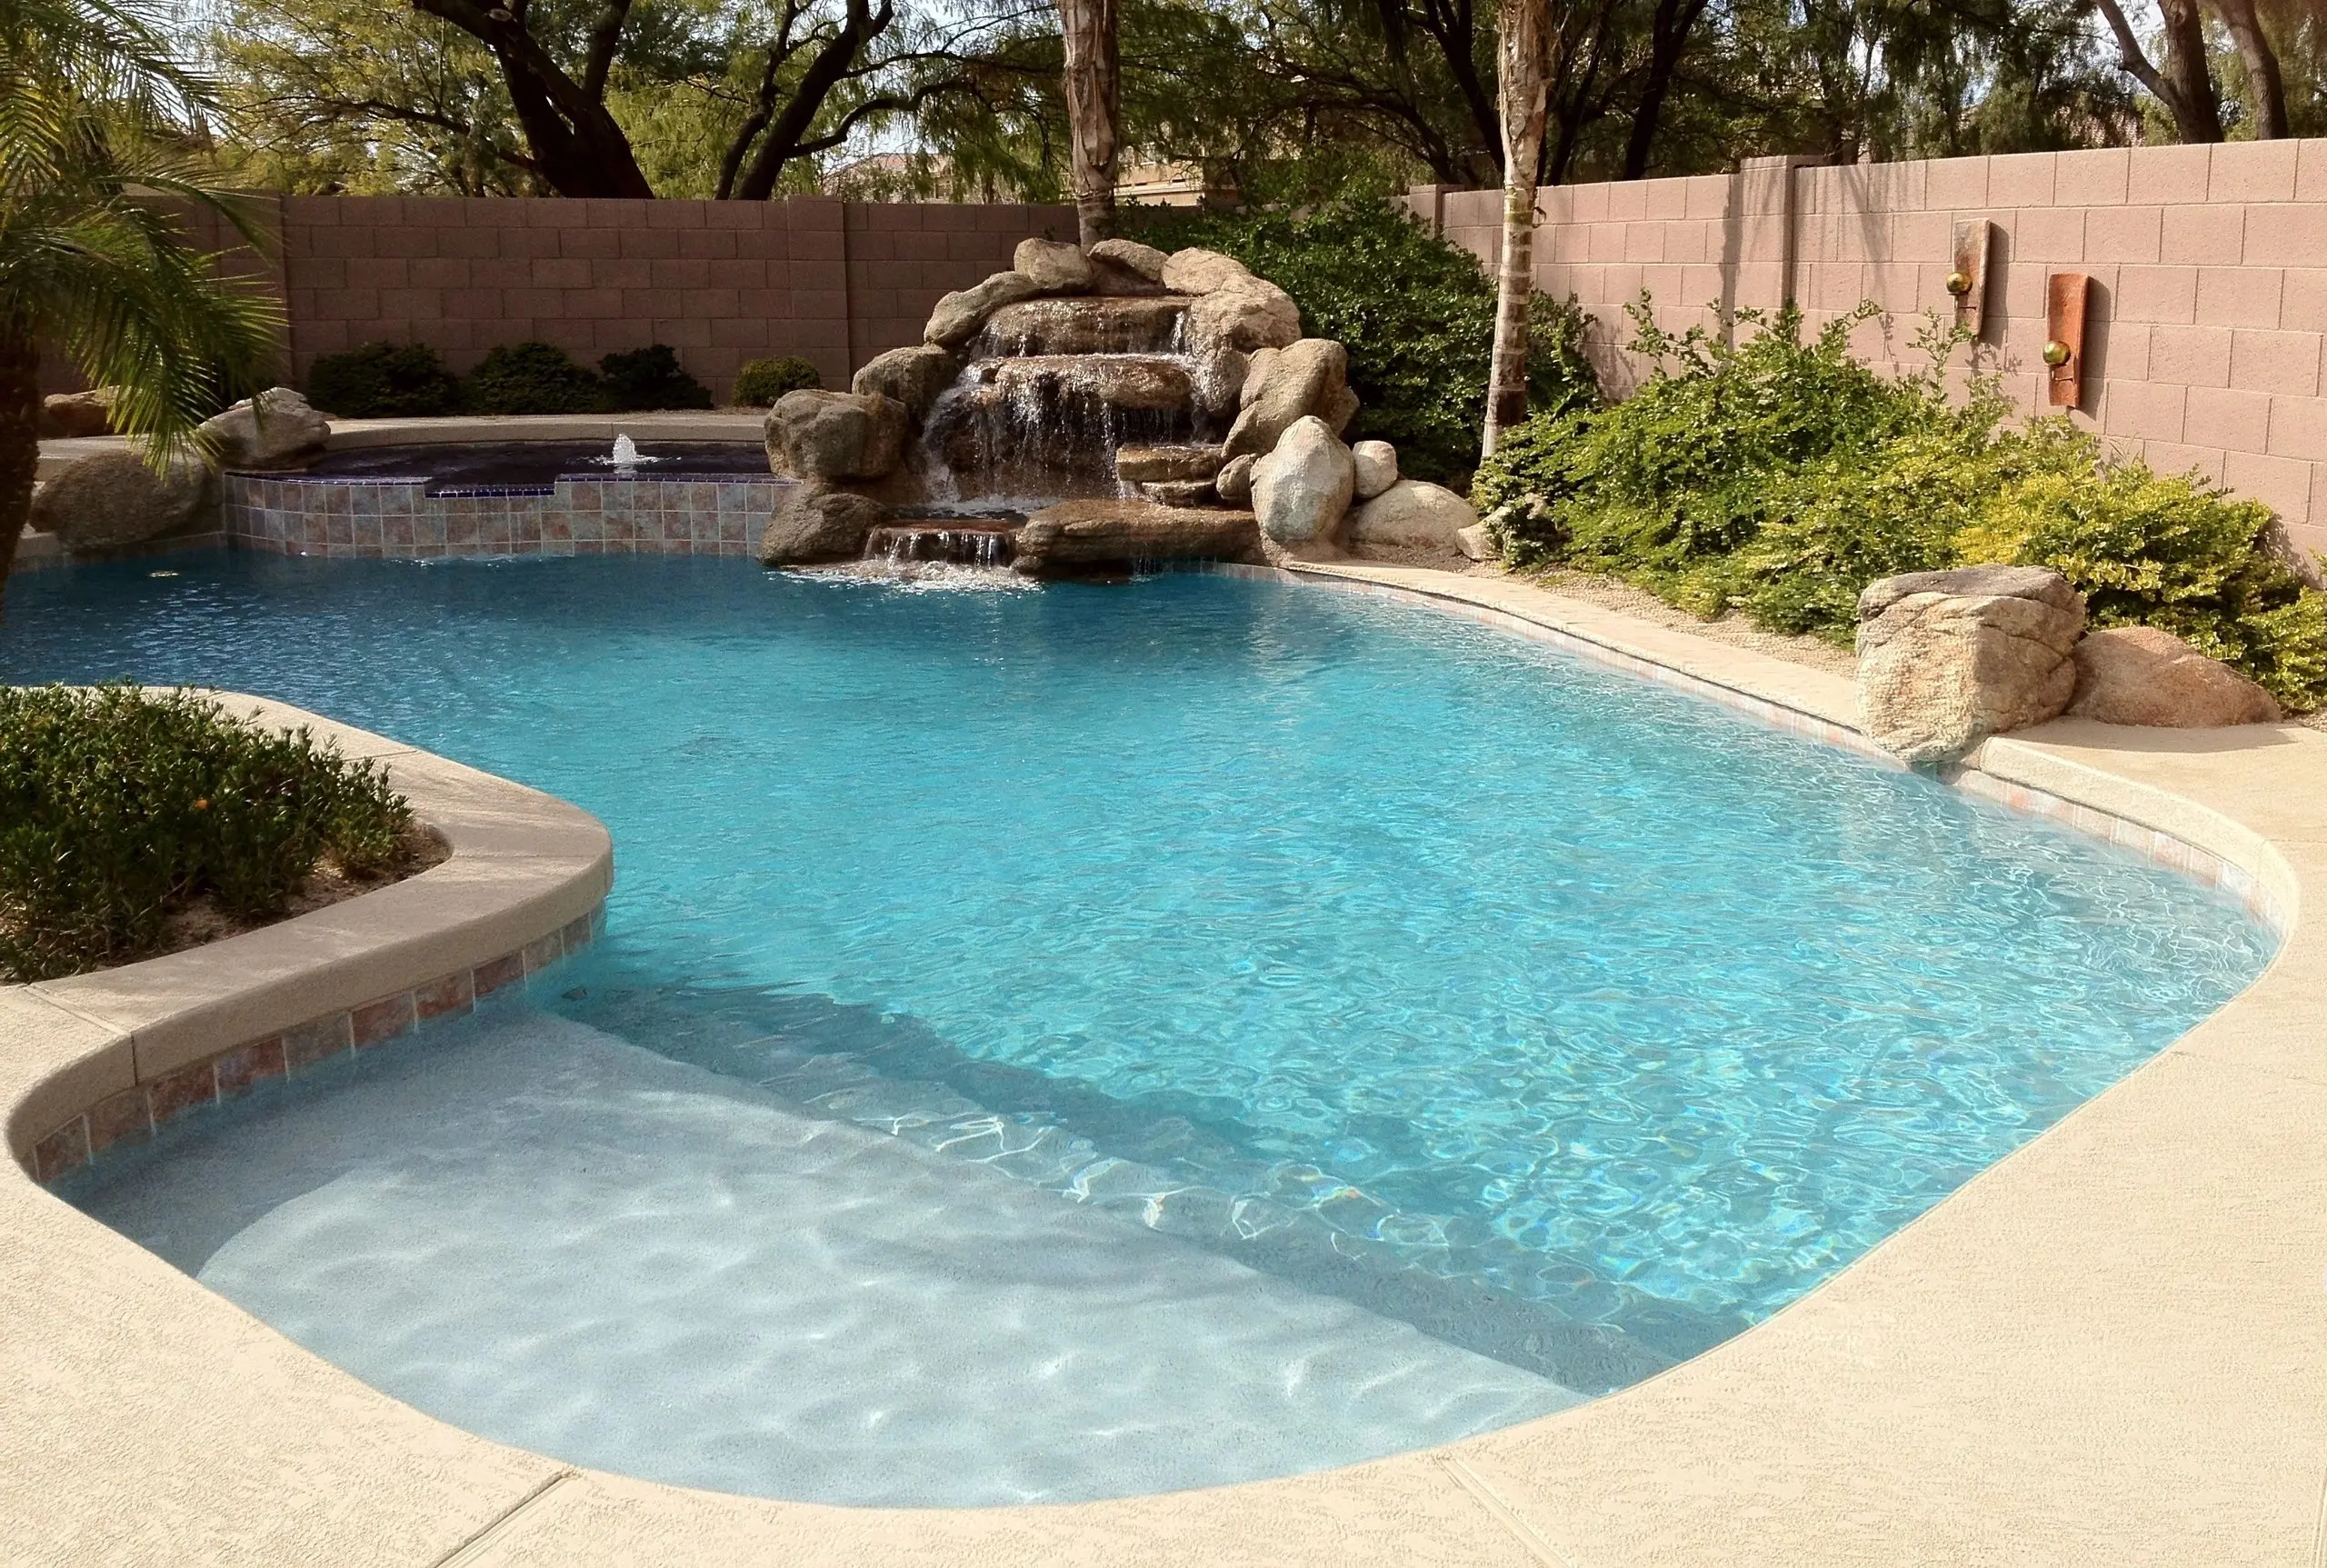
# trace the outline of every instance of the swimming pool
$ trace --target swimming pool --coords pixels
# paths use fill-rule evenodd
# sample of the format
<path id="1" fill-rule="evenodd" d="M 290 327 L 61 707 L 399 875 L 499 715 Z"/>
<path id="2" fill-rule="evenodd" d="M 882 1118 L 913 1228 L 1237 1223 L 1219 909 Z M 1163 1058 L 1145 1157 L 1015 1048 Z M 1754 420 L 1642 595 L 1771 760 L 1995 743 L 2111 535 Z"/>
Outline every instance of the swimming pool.
<path id="1" fill-rule="evenodd" d="M 607 819 L 622 859 L 607 940 L 518 1009 L 416 1044 L 360 1082 L 301 1092 L 95 1174 L 82 1202 L 383 1388 L 491 1435 L 657 1478 L 842 1501 L 972 1502 L 1106 1494 L 1328 1463 L 1451 1436 L 1635 1381 L 1776 1310 L 2172 1038 L 2260 971 L 2270 939 L 2226 901 L 2102 846 L 1490 632 L 1368 602 L 1205 576 L 1014 593 L 933 593 L 690 560 L 401 564 L 186 558 L 173 580 L 125 566 L 14 584 L 0 664 L 7 677 L 189 679 L 279 695 L 555 791 Z"/>

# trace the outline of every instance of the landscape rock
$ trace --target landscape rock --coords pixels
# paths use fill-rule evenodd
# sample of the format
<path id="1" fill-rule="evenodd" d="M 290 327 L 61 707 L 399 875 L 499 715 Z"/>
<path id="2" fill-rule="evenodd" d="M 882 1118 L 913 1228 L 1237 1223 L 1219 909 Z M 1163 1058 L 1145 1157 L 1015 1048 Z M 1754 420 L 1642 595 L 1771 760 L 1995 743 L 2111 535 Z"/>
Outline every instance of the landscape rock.
<path id="1" fill-rule="evenodd" d="M 1465 557 L 1473 562 L 1485 562 L 1497 559 L 1499 554 L 1490 530 L 1483 523 L 1459 531 L 1456 539 L 1457 547 Z"/>
<path id="2" fill-rule="evenodd" d="M 158 474 L 137 452 L 105 452 L 80 459 L 38 486 L 28 520 L 31 530 L 55 534 L 66 552 L 87 553 L 175 534 L 206 531 L 215 524 L 219 493 L 212 469 L 196 454 L 180 454 Z"/>
<path id="3" fill-rule="evenodd" d="M 1046 294 L 1079 293 L 1089 289 L 1094 280 L 1093 265 L 1077 245 L 1068 242 L 1030 238 L 1021 241 L 1014 252 L 1012 269 L 1029 277 L 1040 291 Z"/>
<path id="4" fill-rule="evenodd" d="M 1223 456 L 1220 447 L 1203 444 L 1148 445 L 1128 444 L 1115 450 L 1115 472 L 1118 478 L 1128 483 L 1211 481 L 1222 467 Z"/>
<path id="5" fill-rule="evenodd" d="M 1344 534 L 1345 542 L 1361 554 L 1370 548 L 1406 552 L 1455 553 L 1461 549 L 1460 534 L 1479 524 L 1478 515 L 1465 499 L 1437 484 L 1403 478 L 1352 512 Z"/>
<path id="6" fill-rule="evenodd" d="M 1141 494 L 1148 499 L 1169 507 L 1185 507 L 1207 505 L 1218 498 L 1213 481 L 1204 479 L 1142 482 L 1139 486 Z"/>
<path id="7" fill-rule="evenodd" d="M 1318 413 L 1337 436 L 1343 434 L 1361 406 L 1361 401 L 1353 390 L 1344 385 L 1332 390 Z"/>
<path id="8" fill-rule="evenodd" d="M 1354 495 L 1361 500 L 1370 500 L 1383 494 L 1399 480 L 1396 453 L 1392 444 L 1376 440 L 1355 443 L 1351 449 L 1354 469 Z"/>
<path id="9" fill-rule="evenodd" d="M 1214 478 L 1215 492 L 1224 502 L 1240 506 L 1249 503 L 1252 493 L 1252 471 L 1258 459 L 1255 454 L 1247 453 L 1229 459 L 1221 468 Z"/>
<path id="10" fill-rule="evenodd" d="M 1263 535 L 1283 546 L 1301 546 L 1329 539 L 1347 511 L 1353 493 L 1353 470 L 1350 454 L 1323 421 L 1311 415 L 1294 422 L 1268 454 L 1257 460 L 1252 471 L 1251 497 Z"/>
<path id="11" fill-rule="evenodd" d="M 1913 764 L 1954 762 L 1988 736 L 2050 720 L 2065 710 L 2078 684 L 2074 649 L 2086 622 L 2082 598 L 2059 574 L 2040 567 L 1972 567 L 1905 574 L 1872 583 L 1860 596 L 1857 638 L 1859 709 L 1872 739 Z"/>
<path id="12" fill-rule="evenodd" d="M 1142 562 L 1170 559 L 1252 560 L 1258 550 L 1259 537 L 1254 517 L 1247 511 L 1171 507 L 1143 499 L 1102 498 L 1063 502 L 1035 513 L 1015 534 L 1014 567 L 1028 576 L 1046 576 L 1101 567 L 1124 567 Z"/>
<path id="13" fill-rule="evenodd" d="M 1094 292 L 1108 295 L 1136 295 L 1155 293 L 1164 289 L 1163 274 L 1167 258 L 1161 250 L 1124 239 L 1107 239 L 1092 245 L 1086 254 L 1093 269 Z"/>
<path id="14" fill-rule="evenodd" d="M 300 465 L 326 450 L 330 436 L 329 421 L 312 408 L 302 394 L 290 387 L 275 386 L 254 399 L 243 400 L 201 424 L 200 433 L 210 440 L 219 463 L 227 469 L 269 470 Z"/>
<path id="15" fill-rule="evenodd" d="M 812 482 L 793 487 L 779 503 L 760 541 L 758 558 L 763 566 L 780 566 L 858 559 L 873 529 L 890 521 L 890 509 L 871 498 L 823 483 Z"/>
<path id="16" fill-rule="evenodd" d="M 1186 336 L 1189 352 L 1203 355 L 1231 350 L 1248 352 L 1293 345 L 1300 336 L 1300 315 L 1293 299 L 1273 284 L 1248 276 L 1197 298 L 1188 310 Z"/>
<path id="17" fill-rule="evenodd" d="M 902 455 L 909 419 L 905 404 L 886 395 L 802 389 L 785 394 L 770 410 L 763 424 L 772 471 L 808 480 L 869 480 L 881 478 L 894 469 Z"/>
<path id="18" fill-rule="evenodd" d="M 860 396 L 884 396 L 904 405 L 910 418 L 917 423 L 938 395 L 959 375 L 960 356 L 944 348 L 924 345 L 891 350 L 876 356 L 857 371 L 852 381 L 852 392 Z"/>
<path id="19" fill-rule="evenodd" d="M 947 294 L 939 301 L 924 328 L 924 343 L 947 348 L 958 348 L 968 343 L 995 309 L 1033 296 L 1041 291 L 1033 279 L 1023 273 L 1013 270 L 994 274 L 970 288 Z"/>
<path id="20" fill-rule="evenodd" d="M 111 387 L 75 393 L 53 394 L 44 398 L 36 426 L 37 439 L 75 439 L 111 434 L 110 412 L 115 393 Z"/>
<path id="21" fill-rule="evenodd" d="M 2182 638 L 2155 627 L 2136 626 L 2092 630 L 2077 644 L 2074 654 L 2077 684 L 2066 713 L 2108 724 L 2162 727 L 2215 727 L 2279 721 L 2282 714 L 2269 693 L 2226 664 L 2204 655 Z"/>
<path id="22" fill-rule="evenodd" d="M 1345 389 L 1347 357 L 1343 345 L 1328 339 L 1301 339 L 1281 348 L 1263 347 L 1252 355 L 1241 398 L 1242 407 L 1223 445 L 1229 456 L 1273 452 L 1286 430 L 1302 418 L 1315 415 L 1333 402 L 1335 389 Z"/>
<path id="23" fill-rule="evenodd" d="M 1239 280 L 1253 276 L 1243 263 L 1220 253 L 1202 248 L 1187 248 L 1167 255 L 1158 278 L 1166 288 L 1176 293 L 1197 295 L 1207 295 Z"/>

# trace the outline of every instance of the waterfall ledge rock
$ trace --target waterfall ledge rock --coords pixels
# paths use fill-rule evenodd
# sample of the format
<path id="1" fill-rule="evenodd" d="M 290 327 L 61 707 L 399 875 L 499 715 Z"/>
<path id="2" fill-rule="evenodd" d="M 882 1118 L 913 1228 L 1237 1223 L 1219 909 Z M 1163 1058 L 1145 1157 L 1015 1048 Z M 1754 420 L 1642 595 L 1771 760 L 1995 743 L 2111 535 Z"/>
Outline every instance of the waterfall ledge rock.
<path id="1" fill-rule="evenodd" d="M 1031 238 L 1020 242 L 1014 253 L 1012 269 L 1031 278 L 1038 289 L 1046 294 L 1068 294 L 1087 291 L 1094 281 L 1092 265 L 1080 248 L 1074 243 Z"/>
<path id="2" fill-rule="evenodd" d="M 937 397 L 959 373 L 961 358 L 947 349 L 924 345 L 890 350 L 873 359 L 857 371 L 850 385 L 855 395 L 888 397 L 904 406 L 910 419 L 918 423 Z"/>
<path id="3" fill-rule="evenodd" d="M 924 327 L 924 341 L 929 345 L 952 349 L 960 348 L 974 336 L 992 313 L 1002 306 L 1029 298 L 1041 292 L 1034 281 L 1023 273 L 1013 270 L 994 274 L 968 289 L 947 294 L 941 298 Z"/>
<path id="4" fill-rule="evenodd" d="M 1244 562 L 1256 558 L 1260 534 L 1251 511 L 1165 506 L 1148 500 L 1103 498 L 1064 502 L 1035 513 L 1015 535 L 1014 567 L 1023 574 L 1040 577 L 1163 560 L 1202 559 Z"/>

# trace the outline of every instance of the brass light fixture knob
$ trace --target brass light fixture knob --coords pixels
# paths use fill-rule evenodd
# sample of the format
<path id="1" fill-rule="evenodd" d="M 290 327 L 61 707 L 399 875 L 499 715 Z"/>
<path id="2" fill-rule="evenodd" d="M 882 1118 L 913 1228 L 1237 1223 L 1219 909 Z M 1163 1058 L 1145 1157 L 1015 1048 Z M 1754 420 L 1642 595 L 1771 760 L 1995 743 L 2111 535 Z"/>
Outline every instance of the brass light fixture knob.
<path id="1" fill-rule="evenodd" d="M 1949 273 L 1944 284 L 1949 293 L 1960 296 L 1969 294 L 1972 281 L 1967 273 L 1959 270 Z"/>
<path id="2" fill-rule="evenodd" d="M 2043 362 L 2048 365 L 2056 367 L 2066 364 L 2071 355 L 2070 345 L 2058 339 L 2049 339 L 2042 350 Z"/>

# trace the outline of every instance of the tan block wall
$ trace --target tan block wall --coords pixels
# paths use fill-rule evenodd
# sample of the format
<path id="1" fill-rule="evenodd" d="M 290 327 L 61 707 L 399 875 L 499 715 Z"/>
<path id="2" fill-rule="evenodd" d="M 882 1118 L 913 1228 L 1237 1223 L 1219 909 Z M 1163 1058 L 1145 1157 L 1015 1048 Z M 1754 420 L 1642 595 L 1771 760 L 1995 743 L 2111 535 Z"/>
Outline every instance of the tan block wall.
<path id="1" fill-rule="evenodd" d="M 281 237 L 275 255 L 260 267 L 289 307 L 288 358 L 294 380 L 302 384 L 315 357 L 375 339 L 426 342 L 464 372 L 494 345 L 540 337 L 592 364 L 607 352 L 666 343 L 689 370 L 724 398 L 741 363 L 762 355 L 797 355 L 816 363 L 828 386 L 844 387 L 854 368 L 884 350 L 914 343 L 938 297 L 1008 266 L 1016 243 L 1028 236 L 1072 237 L 1073 208 L 1016 205 L 867 204 L 804 196 L 773 203 L 404 197 L 265 196 L 257 199 L 267 226 Z M 52 390 L 69 387 L 69 367 L 51 360 Z M 203 244 L 224 245 L 215 223 L 195 225 Z"/>
<path id="2" fill-rule="evenodd" d="M 2084 272 L 2092 279 L 2081 425 L 2165 472 L 2192 470 L 2274 507 L 2300 544 L 2327 552 L 2327 401 L 2322 345 L 2327 345 L 2327 139 L 2051 153 L 1887 165 L 1783 169 L 1759 160 L 1736 175 L 1565 187 L 1542 193 L 1535 275 L 1546 293 L 1574 295 L 1595 317 L 1593 353 L 1612 392 L 1626 391 L 1643 369 L 1622 352 L 1624 306 L 1649 288 L 1660 324 L 1675 330 L 1715 320 L 1708 303 L 1769 306 L 1792 295 L 1813 329 L 1869 298 L 1890 315 L 1857 329 L 1858 351 L 1891 369 L 1912 363 L 1920 312 L 1953 313 L 1945 287 L 1955 219 L 1986 217 L 1999 229 L 1986 297 L 1985 355 L 2022 411 L 2042 412 L 2045 281 L 2053 271 Z M 1444 232 L 1493 265 L 1500 251 L 1500 193 L 1421 191 L 1411 199 L 1418 213 L 1443 212 Z"/>

